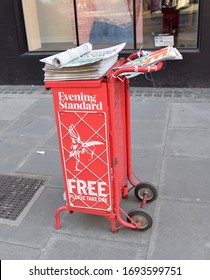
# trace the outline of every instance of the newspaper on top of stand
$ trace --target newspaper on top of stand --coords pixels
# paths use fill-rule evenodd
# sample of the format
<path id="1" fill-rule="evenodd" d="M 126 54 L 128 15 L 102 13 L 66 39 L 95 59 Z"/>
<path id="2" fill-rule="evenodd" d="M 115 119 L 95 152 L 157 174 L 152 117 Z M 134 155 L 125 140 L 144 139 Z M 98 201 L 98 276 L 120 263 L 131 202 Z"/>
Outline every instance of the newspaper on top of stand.
<path id="1" fill-rule="evenodd" d="M 116 70 L 121 68 L 125 68 L 125 70 L 129 67 L 141 67 L 154 65 L 161 61 L 170 60 L 179 60 L 183 59 L 182 55 L 180 53 L 175 47 L 171 46 L 168 46 L 155 51 L 142 51 L 142 56 L 130 61 L 119 67 L 113 68 Z M 145 74 L 146 73 L 138 72 L 126 72 L 126 71 L 119 75 L 121 76 L 125 76 L 127 78 L 131 78 L 141 74 Z"/>
<path id="2" fill-rule="evenodd" d="M 40 61 L 45 63 L 45 67 L 43 69 L 45 73 L 44 76 L 44 81 L 61 80 L 91 79 L 97 79 L 103 76 L 117 61 L 119 52 L 123 49 L 126 43 L 121 44 L 107 48 L 95 50 L 92 50 L 92 46 L 89 42 L 76 48 L 74 48 L 40 60 Z"/>

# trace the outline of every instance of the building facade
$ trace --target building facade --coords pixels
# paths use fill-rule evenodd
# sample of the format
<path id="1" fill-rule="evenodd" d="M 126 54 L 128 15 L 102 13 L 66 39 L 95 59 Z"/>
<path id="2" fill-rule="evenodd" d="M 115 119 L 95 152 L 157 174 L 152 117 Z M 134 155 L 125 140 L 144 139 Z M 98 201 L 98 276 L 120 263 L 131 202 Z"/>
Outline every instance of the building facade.
<path id="1" fill-rule="evenodd" d="M 183 55 L 183 61 L 167 61 L 163 70 L 152 75 L 141 75 L 132 79 L 131 84 L 137 86 L 185 87 L 210 87 L 209 67 L 210 55 L 210 40 L 208 26 L 210 26 L 210 0 L 204 0 L 2 0 L 0 12 L 0 32 L 1 36 L 0 53 L 0 85 L 12 84 L 39 85 L 43 84 L 43 65 L 39 60 L 50 55 L 72 48 L 86 42 L 92 43 L 94 49 L 109 47 L 119 43 L 126 42 L 126 46 L 120 55 L 126 57 L 139 49 L 154 50 L 170 44 L 175 46 Z"/>

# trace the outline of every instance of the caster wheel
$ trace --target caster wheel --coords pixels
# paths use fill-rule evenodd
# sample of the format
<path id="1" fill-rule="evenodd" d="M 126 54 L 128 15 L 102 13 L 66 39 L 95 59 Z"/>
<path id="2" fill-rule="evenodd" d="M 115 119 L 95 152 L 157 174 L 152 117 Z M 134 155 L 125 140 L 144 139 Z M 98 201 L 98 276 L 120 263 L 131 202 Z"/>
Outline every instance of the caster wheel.
<path id="1" fill-rule="evenodd" d="M 154 201 L 157 197 L 157 190 L 152 184 L 146 183 L 139 183 L 139 185 L 138 183 L 134 189 L 134 193 L 137 199 L 140 199 L 138 200 L 142 201 L 145 194 L 147 195 L 147 203 L 150 202 Z"/>
<path id="2" fill-rule="evenodd" d="M 145 211 L 137 209 L 136 209 L 129 211 L 128 215 L 129 217 L 127 217 L 127 222 L 132 223 L 132 219 L 135 223 L 141 222 L 141 227 L 136 229 L 140 231 L 145 231 L 149 229 L 152 225 L 153 223 L 152 219 L 149 214 L 148 215 Z M 129 219 L 130 216 L 131 219 Z"/>

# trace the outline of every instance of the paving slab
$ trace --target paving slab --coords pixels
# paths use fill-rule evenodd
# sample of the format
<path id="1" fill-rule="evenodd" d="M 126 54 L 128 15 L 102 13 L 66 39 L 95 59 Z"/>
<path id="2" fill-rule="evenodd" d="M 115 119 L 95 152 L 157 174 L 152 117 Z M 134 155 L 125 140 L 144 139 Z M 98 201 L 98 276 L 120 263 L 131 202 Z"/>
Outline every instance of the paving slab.
<path id="1" fill-rule="evenodd" d="M 210 147 L 209 143 L 210 135 L 210 129 L 190 128 L 169 128 L 167 132 L 166 144 L 165 148 L 164 155 L 184 156 L 197 157 L 210 158 Z"/>
<path id="2" fill-rule="evenodd" d="M 42 252 L 40 259 L 48 259 L 61 260 L 65 259 L 72 260 L 122 260 L 126 259 L 130 260 L 135 259 L 139 260 L 145 258 L 146 247 L 144 252 L 135 246 L 137 245 L 124 242 L 124 243 L 114 241 L 98 239 L 93 237 L 84 237 L 72 235 L 61 234 L 57 234 L 53 233 L 46 247 L 45 251 Z"/>
<path id="3" fill-rule="evenodd" d="M 210 128 L 210 103 L 173 103 L 171 106 L 171 110 L 169 122 L 169 126 L 174 127 L 190 127 L 195 128 L 193 127 L 202 128 Z"/>
<path id="4" fill-rule="evenodd" d="M 33 139 L 22 138 L 18 139 L 10 139 L 4 138 L 0 136 L 0 153 L 1 157 L 0 166 L 0 170 L 5 171 L 14 171 L 18 170 L 18 169 L 30 155 L 36 145 L 38 145 L 38 141 Z"/>
<path id="5" fill-rule="evenodd" d="M 209 220 L 207 217 L 210 212 L 210 203 L 192 202 L 181 201 L 168 199 L 159 199 L 156 211 L 156 221 L 151 236 L 147 259 L 160 260 L 202 260 L 210 258 L 210 225 Z"/>
<path id="6" fill-rule="evenodd" d="M 4 131 L 2 135 L 5 137 L 25 137 L 42 139 L 47 137 L 55 127 L 55 121 L 52 106 L 53 108 L 52 100 L 50 99 L 41 99 L 43 100 L 39 100 L 34 104 L 27 110 L 25 110 L 19 118 L 15 121 L 6 129 Z"/>
<path id="7" fill-rule="evenodd" d="M 160 173 L 162 161 L 162 147 L 153 147 L 151 148 L 132 148 L 132 168 L 135 174 L 143 181 L 152 183 L 156 185 L 158 184 Z"/>
<path id="8" fill-rule="evenodd" d="M 30 106 L 37 102 L 37 99 L 24 99 L 20 101 L 20 99 L 16 98 L 18 99 L 1 98 L 0 101 L 0 119 L 3 120 L 10 120 L 8 121 L 14 120 L 22 114 L 26 109 L 30 108 Z"/>
<path id="9" fill-rule="evenodd" d="M 3 260 L 34 260 L 39 259 L 41 252 L 41 250 L 28 247 L 21 246 L 7 243 L 0 242 L 0 259 Z"/>
<path id="10" fill-rule="evenodd" d="M 62 192 L 58 189 L 45 187 L 45 189 L 34 204 L 22 222 L 19 226 L 13 226 L 5 224 L 1 224 L 0 229 L 0 241 L 4 243 L 8 243 L 21 246 L 37 249 L 41 249 L 45 247 L 51 235 L 54 230 L 54 218 L 55 212 L 57 208 L 61 203 Z"/>
<path id="11" fill-rule="evenodd" d="M 166 122 L 168 118 L 170 107 L 170 103 L 166 102 L 145 102 L 138 100 L 132 100 L 131 103 L 131 119 L 133 120 L 146 121 L 150 121 L 154 122 L 155 121 L 157 122 L 162 121 Z"/>
<path id="12" fill-rule="evenodd" d="M 144 102 L 136 100 L 135 102 L 131 101 L 131 132 L 132 147 L 147 147 L 145 148 L 157 146 L 162 147 L 164 141 L 167 123 L 169 115 L 170 107 L 170 103 L 152 102 Z"/>
<path id="13" fill-rule="evenodd" d="M 209 174 L 210 168 L 210 159 L 197 158 L 173 157 L 164 157 L 161 172 L 159 196 L 167 198 L 171 198 L 182 200 L 186 200 L 206 202 L 210 202 L 210 193 L 209 189 L 210 183 L 210 178 Z"/>
<path id="14" fill-rule="evenodd" d="M 5 129 L 8 125 L 9 127 L 10 121 L 6 120 L 0 120 L 0 134 L 4 128 Z"/>
<path id="15" fill-rule="evenodd" d="M 56 127 L 52 132 L 52 133 L 49 137 L 45 143 L 43 143 L 43 147 L 50 148 L 59 149 L 58 139 Z"/>
<path id="16" fill-rule="evenodd" d="M 50 178 L 51 178 L 49 183 L 51 187 L 61 188 L 62 189 L 64 188 L 63 177 L 61 169 L 61 163 L 59 150 L 42 147 L 37 147 L 33 152 L 31 155 L 18 170 L 18 172 L 33 174 L 50 176 Z"/>
<path id="17" fill-rule="evenodd" d="M 132 128 L 131 139 L 132 143 L 132 147 L 146 147 L 144 148 L 153 147 L 163 147 L 164 145 L 165 136 L 166 130 L 166 123 L 164 122 L 152 122 L 132 120 L 131 123 Z"/>

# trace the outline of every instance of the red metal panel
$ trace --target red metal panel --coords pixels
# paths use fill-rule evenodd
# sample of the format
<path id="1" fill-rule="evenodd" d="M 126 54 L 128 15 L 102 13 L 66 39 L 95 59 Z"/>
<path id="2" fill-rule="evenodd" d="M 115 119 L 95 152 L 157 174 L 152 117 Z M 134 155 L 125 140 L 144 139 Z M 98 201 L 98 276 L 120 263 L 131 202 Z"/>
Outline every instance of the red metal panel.
<path id="1" fill-rule="evenodd" d="M 86 81 L 80 81 L 79 83 L 71 82 L 62 83 L 61 85 L 57 84 L 53 89 L 54 102 L 55 108 L 61 155 L 64 176 L 66 197 L 67 203 L 71 208 L 80 209 L 85 209 L 88 211 L 99 210 L 109 212 L 112 210 L 111 195 L 111 175 L 109 143 L 109 134 L 107 94 L 107 84 L 104 82 L 100 82 L 100 88 L 98 79 L 94 88 L 94 81 L 91 82 L 91 87 L 85 87 Z"/>
<path id="2" fill-rule="evenodd" d="M 122 81 L 117 78 L 117 79 L 112 80 L 110 87 L 109 85 L 110 90 L 109 94 L 114 96 L 114 109 L 115 121 L 112 120 L 111 123 L 112 128 L 116 131 L 116 139 L 112 139 L 112 145 L 116 146 L 116 152 L 117 157 L 115 160 L 117 165 L 118 171 L 118 178 L 115 178 L 115 180 L 118 180 L 119 185 L 122 190 L 123 187 L 127 187 L 127 152 L 126 129 L 126 116 L 125 107 L 126 109 L 125 102 L 125 81 L 122 82 Z M 119 189 L 119 194 L 117 194 L 121 197 L 122 192 Z"/>

